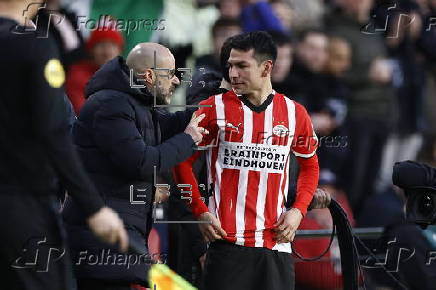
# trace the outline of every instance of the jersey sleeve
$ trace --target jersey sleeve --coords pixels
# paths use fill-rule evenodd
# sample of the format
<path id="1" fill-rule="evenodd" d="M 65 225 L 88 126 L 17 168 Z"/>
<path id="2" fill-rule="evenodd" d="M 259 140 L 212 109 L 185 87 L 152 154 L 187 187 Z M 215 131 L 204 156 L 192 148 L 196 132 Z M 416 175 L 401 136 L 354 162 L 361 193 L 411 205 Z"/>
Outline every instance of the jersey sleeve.
<path id="1" fill-rule="evenodd" d="M 194 217 L 198 218 L 201 214 L 208 211 L 208 209 L 201 195 L 199 188 L 197 179 L 193 171 L 193 165 L 200 155 L 202 151 L 196 151 L 192 156 L 183 162 L 174 167 L 173 173 L 174 179 L 177 184 L 188 184 L 192 186 L 191 191 L 189 195 L 185 195 L 184 198 L 190 199 L 189 206 L 194 216 Z"/>
<path id="2" fill-rule="evenodd" d="M 203 135 L 202 142 L 197 146 L 211 146 L 217 141 L 218 133 L 219 127 L 218 129 L 217 120 L 215 106 L 215 97 L 213 96 L 199 103 L 201 106 L 195 113 L 197 117 L 202 114 L 206 114 L 205 115 L 204 119 L 199 123 L 199 127 L 203 127 L 209 131 L 209 134 Z"/>
<path id="3" fill-rule="evenodd" d="M 295 102 L 295 119 L 296 121 L 294 137 L 292 143 L 292 151 L 296 157 L 307 158 L 314 156 L 318 145 L 318 139 L 314 131 L 312 123 L 309 115 L 306 110 L 301 104 Z"/>
<path id="4" fill-rule="evenodd" d="M 318 160 L 316 154 L 309 158 L 297 157 L 300 169 L 297 181 L 297 187 L 296 198 L 294 203 L 292 207 L 299 209 L 303 216 L 307 213 L 308 207 L 313 198 L 315 192 L 318 185 L 319 175 L 319 167 Z"/>
<path id="5" fill-rule="evenodd" d="M 188 184 L 192 186 L 190 197 L 192 198 L 189 204 L 193 214 L 197 218 L 203 213 L 209 211 L 204 201 L 201 197 L 197 179 L 193 171 L 193 165 L 195 161 L 201 153 L 201 151 L 197 151 L 189 158 L 175 167 L 173 171 L 174 178 L 177 184 Z M 212 146 L 217 139 L 218 132 L 218 128 L 216 120 L 216 116 L 214 100 L 214 96 L 210 97 L 210 98 L 199 103 L 199 105 L 203 105 L 194 113 L 197 116 L 205 114 L 204 119 L 199 123 L 199 127 L 203 127 L 209 131 L 209 134 L 204 135 L 202 142 L 197 146 Z"/>

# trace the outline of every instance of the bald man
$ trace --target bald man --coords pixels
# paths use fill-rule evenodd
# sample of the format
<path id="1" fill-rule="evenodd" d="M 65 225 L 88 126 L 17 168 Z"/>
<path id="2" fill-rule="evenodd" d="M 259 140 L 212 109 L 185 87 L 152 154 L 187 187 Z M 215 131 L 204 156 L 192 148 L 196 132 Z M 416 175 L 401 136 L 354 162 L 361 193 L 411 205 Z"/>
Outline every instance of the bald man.
<path id="1" fill-rule="evenodd" d="M 154 197 L 154 169 L 158 174 L 164 174 L 169 169 L 192 155 L 194 145 L 202 140 L 202 133 L 208 133 L 203 128 L 199 128 L 198 124 L 204 116 L 191 118 L 192 112 L 178 112 L 174 114 L 164 114 L 154 108 L 152 104 L 169 104 L 173 92 L 179 81 L 175 73 L 175 59 L 171 52 L 164 46 L 154 43 L 141 43 L 134 47 L 125 61 L 122 57 L 117 57 L 101 67 L 89 82 L 85 93 L 88 99 L 84 105 L 73 128 L 73 137 L 86 169 L 103 196 L 106 203 L 114 209 L 125 223 L 130 241 L 143 246 L 143 251 L 147 251 L 146 243 L 152 222 L 152 204 Z M 131 289 L 132 284 L 146 285 L 147 271 L 150 265 L 150 257 L 118 254 L 117 249 L 100 242 L 91 236 L 80 218 L 79 210 L 73 200 L 68 200 L 63 214 L 69 233 L 79 290 L 88 289 Z"/>

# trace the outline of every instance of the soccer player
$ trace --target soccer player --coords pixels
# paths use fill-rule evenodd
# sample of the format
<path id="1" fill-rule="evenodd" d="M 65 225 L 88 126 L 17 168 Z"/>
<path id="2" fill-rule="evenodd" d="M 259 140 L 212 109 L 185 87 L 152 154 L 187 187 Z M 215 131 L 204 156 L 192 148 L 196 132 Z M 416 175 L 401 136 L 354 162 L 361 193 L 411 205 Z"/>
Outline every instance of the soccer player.
<path id="1" fill-rule="evenodd" d="M 290 244 L 293 240 L 298 227 L 307 210 L 317 186 L 319 174 L 319 168 L 316 153 L 317 139 L 314 133 L 310 119 L 304 107 L 272 89 L 271 80 L 271 73 L 277 54 L 277 48 L 269 35 L 264 32 L 251 32 L 235 36 L 230 39 L 230 56 L 228 60 L 228 69 L 232 90 L 222 94 L 212 96 L 199 104 L 209 106 L 200 108 L 195 114 L 206 114 L 200 126 L 207 128 L 210 133 L 203 140 L 200 146 L 207 149 L 208 183 L 213 192 L 208 208 L 200 197 L 197 182 L 192 172 L 192 163 L 196 158 L 196 154 L 175 168 L 175 176 L 178 184 L 192 184 L 191 201 L 190 205 L 194 215 L 201 221 L 200 229 L 206 240 L 211 243 L 207 254 L 205 274 L 205 289 L 294 289 L 294 275 Z M 292 208 L 286 210 L 285 205 L 288 190 L 289 158 L 291 153 L 296 156 L 300 167 L 297 185 L 297 196 Z"/>

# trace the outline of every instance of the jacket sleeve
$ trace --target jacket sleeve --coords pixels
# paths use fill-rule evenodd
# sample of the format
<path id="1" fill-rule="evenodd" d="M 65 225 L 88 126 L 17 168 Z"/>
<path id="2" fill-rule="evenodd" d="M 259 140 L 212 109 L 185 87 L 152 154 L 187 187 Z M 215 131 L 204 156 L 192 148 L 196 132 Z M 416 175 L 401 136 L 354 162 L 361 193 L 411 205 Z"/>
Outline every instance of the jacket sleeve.
<path id="1" fill-rule="evenodd" d="M 188 107 L 185 111 L 180 111 L 172 113 L 165 111 L 158 111 L 158 118 L 161 130 L 162 140 L 164 141 L 177 134 L 183 132 L 189 123 L 196 108 L 192 107 Z"/>
<path id="2" fill-rule="evenodd" d="M 135 121 L 135 113 L 128 101 L 122 98 L 107 98 L 100 106 L 94 117 L 93 129 L 94 135 L 94 140 L 97 145 L 108 157 L 115 166 L 119 169 L 120 173 L 129 178 L 141 180 L 152 178 L 155 166 L 157 173 L 162 173 L 168 170 L 172 167 L 188 158 L 193 152 L 194 141 L 191 136 L 185 133 L 180 133 L 173 136 L 157 146 L 153 146 L 146 144 L 137 127 Z M 154 126 L 149 123 L 148 127 Z"/>
<path id="3" fill-rule="evenodd" d="M 86 174 L 72 141 L 71 133 L 70 129 L 71 117 L 68 113 L 68 108 L 62 87 L 64 80 L 64 72 L 61 64 L 59 60 L 56 56 L 56 48 L 50 41 L 48 45 L 38 39 L 28 45 L 34 44 L 35 59 L 30 72 L 30 79 L 29 88 L 32 88 L 32 95 L 29 99 L 30 107 L 30 112 L 32 121 L 31 128 L 33 134 L 44 144 L 45 152 L 57 174 L 73 199 L 77 202 L 85 214 L 88 216 L 99 210 L 104 204 L 94 185 Z"/>

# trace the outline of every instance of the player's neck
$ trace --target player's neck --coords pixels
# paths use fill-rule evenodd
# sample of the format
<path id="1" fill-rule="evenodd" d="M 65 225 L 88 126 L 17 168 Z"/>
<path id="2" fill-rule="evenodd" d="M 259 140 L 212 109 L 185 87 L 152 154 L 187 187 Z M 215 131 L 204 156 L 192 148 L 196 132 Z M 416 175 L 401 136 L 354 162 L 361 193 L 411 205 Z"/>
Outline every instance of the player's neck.
<path id="1" fill-rule="evenodd" d="M 269 81 L 270 82 L 266 82 L 264 86 L 260 89 L 255 91 L 250 94 L 246 94 L 247 98 L 253 105 L 258 106 L 262 105 L 262 104 L 268 97 L 273 91 L 271 82 Z"/>

